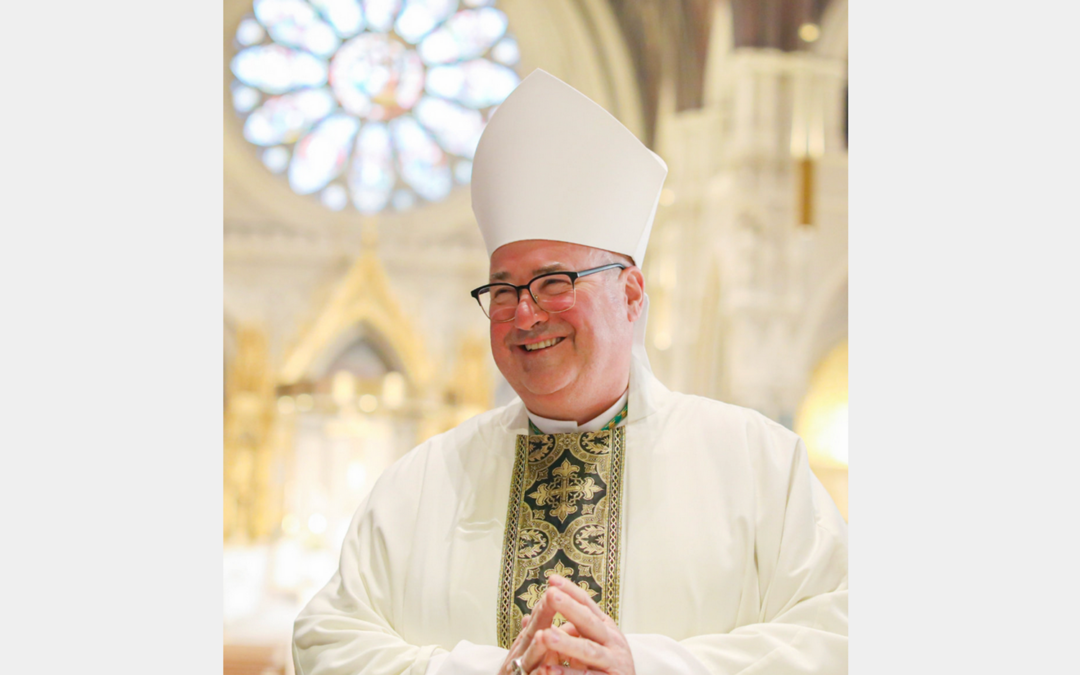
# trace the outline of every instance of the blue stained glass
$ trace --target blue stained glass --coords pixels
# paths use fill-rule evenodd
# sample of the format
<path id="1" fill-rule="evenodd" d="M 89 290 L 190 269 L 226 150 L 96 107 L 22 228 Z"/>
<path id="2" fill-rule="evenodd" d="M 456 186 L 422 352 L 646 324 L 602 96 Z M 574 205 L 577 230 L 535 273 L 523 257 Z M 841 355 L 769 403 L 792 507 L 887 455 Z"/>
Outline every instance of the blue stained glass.
<path id="1" fill-rule="evenodd" d="M 316 194 L 326 208 L 339 211 L 350 203 L 362 213 L 374 213 L 387 208 L 407 210 L 423 200 L 439 201 L 456 185 L 470 182 L 473 156 L 487 119 L 520 81 L 512 67 L 520 58 L 516 40 L 508 33 L 506 16 L 494 8 L 495 0 L 254 0 L 254 16 L 245 17 L 237 28 L 235 44 L 242 47 L 229 64 L 236 78 L 231 85 L 232 106 L 243 118 L 245 139 L 264 148 L 258 155 L 272 173 L 287 173 L 290 186 L 299 194 Z"/>
<path id="2" fill-rule="evenodd" d="M 341 43 L 332 28 L 318 16 L 313 7 L 303 0 L 255 0 L 254 5 L 255 15 L 267 29 L 276 42 L 306 49 L 317 55 L 329 57 Z"/>
<path id="3" fill-rule="evenodd" d="M 331 180 L 341 173 L 346 161 L 351 144 L 361 123 L 355 118 L 340 113 L 327 118 L 297 143 L 295 152 L 289 167 L 289 181 L 292 188 L 300 194 L 309 194 L 322 188 Z"/>
<path id="4" fill-rule="evenodd" d="M 395 182 L 395 178 L 390 134 L 385 123 L 369 123 L 364 125 L 358 138 L 349 177 L 349 185 L 354 204 L 363 213 L 373 213 L 385 208 Z"/>
<path id="5" fill-rule="evenodd" d="M 400 68 L 398 76 L 398 83 L 393 96 L 400 110 L 405 110 L 412 108 L 419 99 L 423 91 L 424 71 L 422 62 L 418 54 L 412 50 L 408 50 L 400 61 Z"/>
<path id="6" fill-rule="evenodd" d="M 416 118 L 432 133 L 447 152 L 464 157 L 472 158 L 484 127 L 484 121 L 479 111 L 465 108 L 440 98 L 427 96 L 422 99 L 415 109 Z"/>
<path id="7" fill-rule="evenodd" d="M 364 28 L 364 18 L 358 0 L 310 0 L 311 4 L 323 14 L 341 38 L 347 38 L 357 34 Z"/>
<path id="8" fill-rule="evenodd" d="M 366 34 L 352 39 L 339 50 L 332 63 L 330 76 L 335 94 L 345 108 L 354 114 L 376 120 L 384 120 L 397 116 L 412 107 L 420 97 L 423 87 L 423 65 L 417 54 L 400 43 L 382 34 Z"/>
<path id="9" fill-rule="evenodd" d="M 395 24 L 395 32 L 407 42 L 411 44 L 415 44 L 439 24 L 456 11 L 458 4 L 457 0 L 405 0 L 405 5 Z"/>
<path id="10" fill-rule="evenodd" d="M 461 160 L 454 165 L 454 176 L 458 183 L 463 185 L 468 184 L 471 180 L 472 162 L 468 160 Z"/>
<path id="11" fill-rule="evenodd" d="M 333 96 L 325 89 L 305 90 L 270 99 L 248 117 L 244 127 L 245 138 L 254 144 L 264 146 L 295 142 L 303 132 L 332 112 L 336 106 Z"/>
<path id="12" fill-rule="evenodd" d="M 444 30 L 438 30 L 426 37 L 420 45 L 420 54 L 426 64 L 434 64 L 450 63 L 459 59 L 461 51 L 459 46 L 452 34 Z"/>
<path id="13" fill-rule="evenodd" d="M 424 87 L 428 93 L 448 99 L 455 99 L 464 91 L 465 73 L 459 66 L 446 66 L 429 69 Z"/>
<path id="14" fill-rule="evenodd" d="M 254 18 L 248 17 L 240 22 L 237 31 L 237 41 L 244 46 L 250 46 L 259 43 L 265 38 L 266 34 L 262 26 Z"/>
<path id="15" fill-rule="evenodd" d="M 485 53 L 506 32 L 507 22 L 505 14 L 495 8 L 484 8 L 475 10 L 465 10 L 458 12 L 441 27 L 432 33 L 419 44 L 419 52 L 424 61 L 429 64 L 441 64 L 478 57 Z"/>
<path id="16" fill-rule="evenodd" d="M 331 184 L 322 191 L 321 196 L 322 203 L 328 208 L 335 211 L 340 211 L 346 206 L 348 201 L 346 192 L 344 188 L 337 184 Z"/>
<path id="17" fill-rule="evenodd" d="M 491 55 L 493 59 L 505 65 L 511 66 L 517 64 L 520 59 L 520 54 L 518 45 L 516 39 L 511 36 L 507 36 L 501 40 L 492 48 Z"/>
<path id="18" fill-rule="evenodd" d="M 243 82 L 271 94 L 281 94 L 302 87 L 322 86 L 327 81 L 327 66 L 326 62 L 310 54 L 275 44 L 246 48 L 235 56 L 231 63 L 232 72 Z"/>
<path id="19" fill-rule="evenodd" d="M 373 30 L 384 33 L 388 32 L 392 26 L 400 8 L 400 0 L 364 0 L 363 4 L 364 8 L 364 13 L 369 27 Z"/>
<path id="20" fill-rule="evenodd" d="M 285 147 L 279 146 L 275 146 L 264 151 L 262 155 L 262 161 L 272 173 L 279 174 L 287 168 L 289 161 L 289 152 Z"/>
<path id="21" fill-rule="evenodd" d="M 520 83 L 520 79 L 512 69 L 483 59 L 477 59 L 460 65 L 442 66 L 429 69 L 427 76 L 426 88 L 429 93 L 459 102 L 471 108 L 483 108 L 501 103 L 513 90 Z"/>
<path id="22" fill-rule="evenodd" d="M 402 179 L 422 197 L 430 201 L 437 201 L 446 197 L 452 185 L 451 173 L 446 156 L 412 116 L 403 116 L 391 121 L 391 130 L 398 159 L 398 166 Z"/>
<path id="23" fill-rule="evenodd" d="M 255 108 L 260 102 L 262 98 L 258 90 L 241 84 L 234 81 L 232 86 L 233 104 L 237 111 L 244 113 L 249 112 Z"/>

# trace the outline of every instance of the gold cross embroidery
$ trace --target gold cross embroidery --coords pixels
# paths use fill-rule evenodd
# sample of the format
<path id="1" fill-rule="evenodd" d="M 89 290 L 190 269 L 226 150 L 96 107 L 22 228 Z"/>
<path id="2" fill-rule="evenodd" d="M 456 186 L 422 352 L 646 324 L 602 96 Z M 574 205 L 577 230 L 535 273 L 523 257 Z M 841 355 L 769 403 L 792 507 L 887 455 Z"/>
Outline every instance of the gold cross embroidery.
<path id="1" fill-rule="evenodd" d="M 550 513 L 564 523 L 569 515 L 577 512 L 577 500 L 589 500 L 601 489 L 590 476 L 583 478 L 573 475 L 580 471 L 580 467 L 571 464 L 568 460 L 564 459 L 561 465 L 552 471 L 553 478 L 550 483 L 541 483 L 535 492 L 529 494 L 539 506 L 554 505 Z"/>

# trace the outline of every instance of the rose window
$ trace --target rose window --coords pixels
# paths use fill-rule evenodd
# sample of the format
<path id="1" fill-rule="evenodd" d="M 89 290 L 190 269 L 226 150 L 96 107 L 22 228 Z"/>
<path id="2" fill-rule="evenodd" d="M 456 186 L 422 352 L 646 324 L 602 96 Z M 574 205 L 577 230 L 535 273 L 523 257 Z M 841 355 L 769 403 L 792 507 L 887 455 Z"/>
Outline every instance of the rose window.
<path id="1" fill-rule="evenodd" d="M 260 148 L 261 161 L 274 173 L 286 173 L 291 189 L 300 194 L 318 194 L 326 207 L 341 211 L 350 201 L 359 211 L 371 214 L 390 206 L 401 211 L 421 201 L 444 200 L 455 184 L 468 184 L 477 141 L 492 112 L 521 81 L 513 68 L 519 61 L 517 41 L 507 30 L 507 17 L 488 0 L 254 0 L 254 15 L 242 19 L 236 34 L 238 52 L 231 62 L 233 106 L 244 119 L 243 137 Z"/>

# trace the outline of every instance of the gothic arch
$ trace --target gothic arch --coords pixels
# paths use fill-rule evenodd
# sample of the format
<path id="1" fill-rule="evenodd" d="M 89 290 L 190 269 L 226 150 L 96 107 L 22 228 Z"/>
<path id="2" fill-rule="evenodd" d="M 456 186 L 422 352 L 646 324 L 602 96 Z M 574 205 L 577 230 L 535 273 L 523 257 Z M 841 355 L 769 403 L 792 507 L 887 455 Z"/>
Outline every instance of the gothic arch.
<path id="1" fill-rule="evenodd" d="M 289 350 L 279 376 L 280 384 L 289 385 L 304 379 L 315 379 L 325 374 L 325 370 L 341 352 L 359 339 L 366 338 L 372 341 L 395 369 L 399 370 L 409 383 L 420 391 L 425 390 L 431 379 L 431 369 L 420 340 L 394 298 L 386 275 L 374 251 L 366 250 L 338 286 L 324 309 L 303 333 L 293 348 Z"/>

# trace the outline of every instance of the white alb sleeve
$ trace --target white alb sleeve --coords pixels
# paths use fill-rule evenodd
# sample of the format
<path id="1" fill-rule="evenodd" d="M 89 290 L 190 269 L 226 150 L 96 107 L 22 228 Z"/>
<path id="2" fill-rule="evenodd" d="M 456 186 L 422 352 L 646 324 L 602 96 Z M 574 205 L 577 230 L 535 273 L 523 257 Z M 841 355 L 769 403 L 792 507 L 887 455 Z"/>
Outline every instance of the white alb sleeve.
<path id="1" fill-rule="evenodd" d="M 739 627 L 726 634 L 701 635 L 679 641 L 660 635 L 627 635 L 638 675 L 842 675 L 847 673 L 848 618 L 847 527 L 830 497 L 810 470 L 805 448 L 800 439 L 794 451 L 764 456 L 761 461 L 774 465 L 762 468 L 763 479 L 759 496 L 759 534 L 756 553 L 761 591 L 758 622 Z M 784 505 L 779 513 L 774 504 Z"/>

